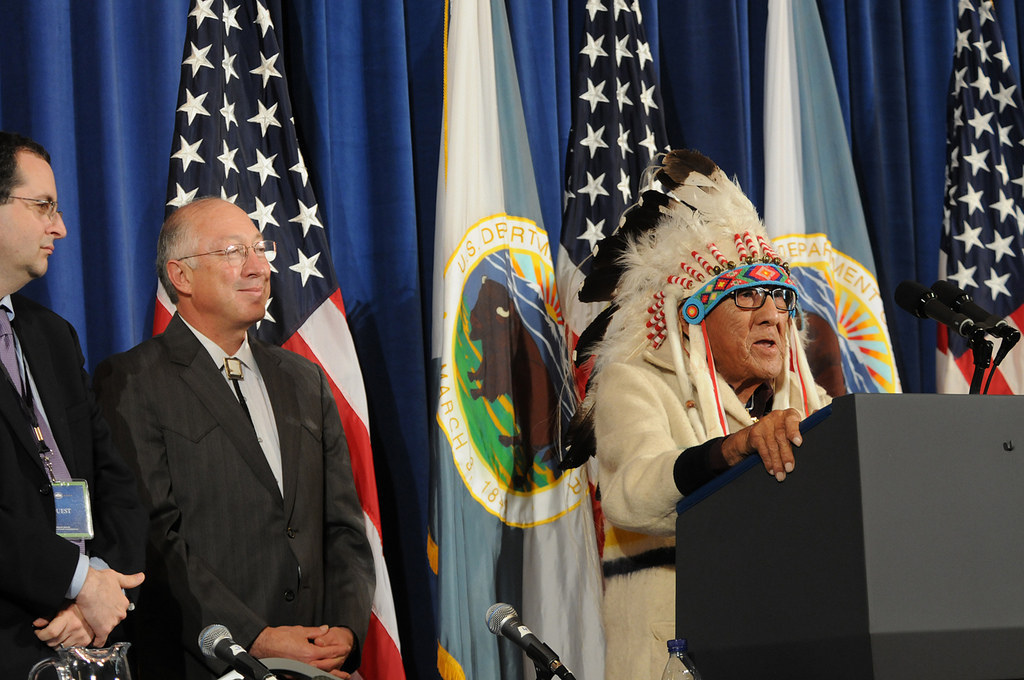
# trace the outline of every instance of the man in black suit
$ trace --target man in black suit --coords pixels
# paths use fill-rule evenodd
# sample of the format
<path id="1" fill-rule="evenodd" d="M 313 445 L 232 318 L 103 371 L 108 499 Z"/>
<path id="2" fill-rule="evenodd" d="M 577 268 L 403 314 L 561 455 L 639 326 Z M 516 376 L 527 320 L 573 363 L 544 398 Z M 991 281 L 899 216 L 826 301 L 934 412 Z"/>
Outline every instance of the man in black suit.
<path id="1" fill-rule="evenodd" d="M 204 664 L 195 641 L 205 626 L 222 623 L 254 657 L 289 657 L 344 677 L 358 666 L 359 644 L 367 629 L 375 580 L 373 561 L 353 480 L 345 436 L 327 378 L 318 366 L 291 352 L 247 336 L 248 327 L 263 318 L 270 291 L 270 263 L 275 251 L 242 209 L 226 201 L 206 197 L 177 209 L 165 222 L 158 241 L 157 272 L 177 311 L 164 333 L 102 363 L 96 373 L 97 392 L 117 442 L 136 469 L 151 520 L 148 579 L 138 606 L 140 680 L 158 677 L 198 679 L 212 677 L 224 669 Z"/>
<path id="2" fill-rule="evenodd" d="M 31 280 L 45 275 L 55 242 L 67 234 L 57 203 L 57 193 L 49 155 L 41 145 L 18 134 L 0 131 L 0 316 L 0 343 L 8 350 L 0 380 L 0 660 L 0 677 L 24 678 L 34 663 L 52 654 L 56 646 L 104 645 L 113 628 L 126 616 L 130 603 L 124 592 L 142 583 L 146 519 L 131 471 L 113 449 L 109 431 L 93 399 L 77 335 L 69 323 L 46 308 L 15 293 Z"/>

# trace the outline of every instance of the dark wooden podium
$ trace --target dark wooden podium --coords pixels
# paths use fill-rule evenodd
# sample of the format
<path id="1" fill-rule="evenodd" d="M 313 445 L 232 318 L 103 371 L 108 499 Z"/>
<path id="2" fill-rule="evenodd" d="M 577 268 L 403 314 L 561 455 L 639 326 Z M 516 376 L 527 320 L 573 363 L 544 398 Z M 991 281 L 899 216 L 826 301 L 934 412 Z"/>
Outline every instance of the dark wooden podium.
<path id="1" fill-rule="evenodd" d="M 749 459 L 681 502 L 677 526 L 677 636 L 687 638 L 692 655 L 706 680 L 750 680 L 755 678 L 912 680 L 918 678 L 995 679 L 1024 678 L 1024 396 L 848 395 L 810 419 L 816 423 L 805 432 L 795 471 L 782 484 L 767 475 L 759 459 Z"/>

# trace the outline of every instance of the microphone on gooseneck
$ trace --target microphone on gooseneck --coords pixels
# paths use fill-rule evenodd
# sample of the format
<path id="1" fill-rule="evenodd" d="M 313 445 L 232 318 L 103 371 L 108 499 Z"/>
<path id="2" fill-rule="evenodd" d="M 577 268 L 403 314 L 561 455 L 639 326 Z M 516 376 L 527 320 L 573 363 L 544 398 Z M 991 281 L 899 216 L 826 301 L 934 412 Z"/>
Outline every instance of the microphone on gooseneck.
<path id="1" fill-rule="evenodd" d="M 241 646 L 231 639 L 231 634 L 226 627 L 220 624 L 210 624 L 200 634 L 198 643 L 202 652 L 207 658 L 220 660 L 226 663 L 234 670 L 249 680 L 277 680 L 276 676 L 263 664 L 253 657 Z"/>
<path id="2" fill-rule="evenodd" d="M 895 300 L 899 306 L 920 318 L 929 318 L 950 328 L 962 336 L 969 338 L 981 327 L 976 325 L 974 321 L 964 314 L 954 311 L 937 298 L 935 292 L 919 283 L 907 280 L 900 283 L 897 287 L 895 293 Z"/>
<path id="3" fill-rule="evenodd" d="M 968 293 L 952 282 L 947 280 L 939 280 L 932 284 L 931 288 L 942 302 L 948 305 L 954 312 L 962 312 L 972 319 L 981 323 L 988 333 L 993 336 L 1001 338 L 999 348 L 993 361 L 993 366 L 999 366 L 1005 357 L 1021 338 L 1021 333 L 1017 328 L 1009 324 L 1004 318 L 990 312 L 976 304 Z M 990 374 L 984 389 L 986 394 L 995 371 Z"/>
<path id="4" fill-rule="evenodd" d="M 948 306 L 955 312 L 963 313 L 970 318 L 988 328 L 991 334 L 1008 339 L 1016 335 L 1019 340 L 1020 332 L 1007 323 L 1004 318 L 987 310 L 976 304 L 971 295 L 951 281 L 945 280 L 939 280 L 932 284 L 931 289 L 942 303 Z"/>
<path id="5" fill-rule="evenodd" d="M 514 608 L 510 605 L 503 603 L 495 603 L 487 610 L 486 619 L 488 628 L 493 634 L 504 637 L 520 647 L 538 667 L 565 680 L 575 680 L 575 676 L 562 664 L 557 654 L 535 636 L 530 629 L 523 624 Z"/>

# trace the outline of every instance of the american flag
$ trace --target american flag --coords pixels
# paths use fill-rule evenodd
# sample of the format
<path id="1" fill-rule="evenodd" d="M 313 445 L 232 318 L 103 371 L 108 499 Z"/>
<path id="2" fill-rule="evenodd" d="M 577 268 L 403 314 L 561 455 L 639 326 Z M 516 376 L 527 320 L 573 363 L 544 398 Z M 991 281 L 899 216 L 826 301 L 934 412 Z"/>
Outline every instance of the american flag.
<path id="1" fill-rule="evenodd" d="M 362 642 L 361 676 L 373 680 L 404 678 L 393 598 L 382 552 L 380 516 L 368 429 L 367 403 L 362 378 L 331 258 L 325 228 L 298 143 L 277 30 L 281 23 L 280 0 L 194 0 L 188 18 L 168 189 L 167 212 L 199 196 L 219 196 L 245 209 L 266 238 L 277 242 L 277 256 L 272 265 L 272 293 L 264 319 L 257 324 L 256 336 L 305 356 L 322 367 L 330 380 L 348 441 L 355 481 L 376 566 L 376 587 L 368 636 Z M 153 333 L 162 332 L 173 314 L 173 306 L 159 285 Z"/>
<path id="2" fill-rule="evenodd" d="M 991 1 L 960 0 L 948 108 L 948 159 L 939 276 L 955 282 L 981 305 L 1019 328 L 1024 327 L 1024 213 L 1020 206 L 1024 193 L 1024 121 L 1019 90 Z M 963 338 L 939 328 L 938 387 L 940 392 L 966 392 L 974 370 L 972 354 Z M 1010 354 L 993 376 L 989 393 L 1024 394 L 1024 354 Z"/>
<path id="3" fill-rule="evenodd" d="M 565 204 L 557 269 L 557 281 L 572 349 L 580 334 L 601 310 L 605 304 L 579 302 L 577 293 L 591 267 L 591 259 L 600 240 L 613 232 L 624 209 L 636 201 L 644 169 L 650 165 L 656 154 L 668 150 L 661 99 L 657 87 L 651 50 L 644 33 L 639 1 L 628 4 L 623 0 L 589 0 L 586 7 L 584 45 L 578 57 L 575 81 L 576 93 L 567 159 Z"/>

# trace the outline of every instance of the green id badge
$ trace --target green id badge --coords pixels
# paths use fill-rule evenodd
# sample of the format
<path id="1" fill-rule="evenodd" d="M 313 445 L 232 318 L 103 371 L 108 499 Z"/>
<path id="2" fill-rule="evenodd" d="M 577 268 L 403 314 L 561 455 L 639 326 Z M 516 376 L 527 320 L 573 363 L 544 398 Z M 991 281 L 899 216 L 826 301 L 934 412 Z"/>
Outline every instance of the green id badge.
<path id="1" fill-rule="evenodd" d="M 91 540 L 94 536 L 93 523 L 88 485 L 87 480 L 73 480 L 69 482 L 52 482 L 52 487 L 56 513 L 56 532 L 61 537 L 74 540 Z"/>

